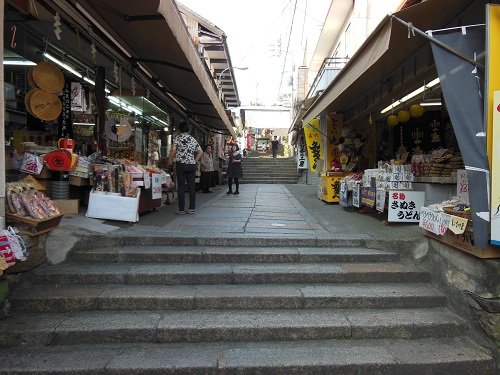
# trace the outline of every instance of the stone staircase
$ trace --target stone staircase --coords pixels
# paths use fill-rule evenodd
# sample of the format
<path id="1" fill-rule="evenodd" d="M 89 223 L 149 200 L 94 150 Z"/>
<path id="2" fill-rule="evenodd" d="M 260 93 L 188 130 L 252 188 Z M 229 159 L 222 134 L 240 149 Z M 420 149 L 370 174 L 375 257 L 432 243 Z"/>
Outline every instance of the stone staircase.
<path id="1" fill-rule="evenodd" d="M 94 247 L 92 241 L 72 252 L 70 258 L 62 264 L 37 268 L 10 297 L 14 316 L 0 321 L 1 364 L 0 374 L 316 374 L 494 374 L 494 363 L 490 354 L 467 337 L 467 323 L 448 309 L 446 297 L 431 285 L 429 273 L 419 267 L 403 263 L 396 252 L 344 245 L 319 247 L 309 247 L 306 242 L 291 246 L 255 239 L 243 245 L 227 246 L 231 241 L 213 238 L 208 245 L 196 245 L 196 241 L 185 238 L 181 242 L 140 244 L 136 239 L 102 243 L 102 248 Z"/>
<path id="2" fill-rule="evenodd" d="M 296 184 L 299 178 L 299 175 L 297 171 L 297 162 L 292 158 L 277 158 L 275 159 L 267 157 L 267 158 L 250 157 L 243 160 L 243 177 L 240 181 L 240 183 L 247 184 L 254 184 L 258 183 L 265 184 Z"/>

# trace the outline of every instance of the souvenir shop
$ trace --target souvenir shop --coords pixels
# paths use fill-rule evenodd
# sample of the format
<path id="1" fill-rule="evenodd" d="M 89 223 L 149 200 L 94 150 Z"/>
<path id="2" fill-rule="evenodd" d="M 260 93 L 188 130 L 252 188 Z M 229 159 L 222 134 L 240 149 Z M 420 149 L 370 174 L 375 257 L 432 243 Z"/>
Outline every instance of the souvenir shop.
<path id="1" fill-rule="evenodd" d="M 427 237 L 480 258 L 500 258 L 499 231 L 493 203 L 490 208 L 485 197 L 489 191 L 489 170 L 493 161 L 492 175 L 495 171 L 495 156 L 490 152 L 493 133 L 488 134 L 490 144 L 476 135 L 490 132 L 496 106 L 491 85 L 494 74 L 488 70 L 487 56 L 496 48 L 485 41 L 485 4 L 474 4 L 467 7 L 464 1 L 451 4 L 449 13 L 425 18 L 422 14 L 432 14 L 433 2 L 423 3 L 386 17 L 325 92 L 311 105 L 302 118 L 303 126 L 298 132 L 297 142 L 298 168 L 318 176 L 318 198 L 327 203 L 337 203 L 352 211 L 377 212 L 383 224 L 412 223 L 421 227 Z M 425 30 L 434 30 L 455 24 L 459 14 L 461 27 L 432 31 L 432 37 L 446 44 L 447 48 L 440 48 L 425 34 L 411 33 L 413 27 Z M 487 12 L 496 12 L 498 7 L 487 5 Z M 481 58 L 474 59 L 478 51 L 486 51 Z M 378 56 L 376 60 L 367 63 L 367 56 Z M 382 53 L 380 43 L 387 42 L 387 37 L 389 41 Z M 466 71 L 463 77 L 458 77 L 457 71 Z M 442 79 L 453 74 L 456 80 Z M 488 111 L 483 122 L 484 107 Z"/>
<path id="2" fill-rule="evenodd" d="M 158 73 L 159 78 L 172 76 L 169 72 L 147 68 L 147 63 L 132 62 L 128 52 L 119 48 L 118 36 L 107 35 L 97 20 L 90 13 L 92 9 L 79 9 L 78 6 L 56 2 L 29 2 L 9 1 L 6 5 L 4 29 L 6 43 L 4 47 L 6 170 L 7 191 L 6 220 L 8 225 L 19 227 L 23 234 L 37 236 L 56 228 L 64 214 L 77 214 L 83 210 L 88 217 L 135 222 L 140 219 L 140 214 L 159 208 L 166 200 L 165 194 L 174 191 L 174 184 L 170 175 L 166 170 L 166 159 L 178 122 L 186 120 L 192 124 L 192 134 L 200 144 L 214 144 L 217 152 L 223 147 L 224 136 L 218 123 L 213 127 L 187 115 L 186 109 L 181 107 L 164 88 L 161 79 L 151 79 L 151 73 Z M 75 25 L 73 20 L 81 20 L 74 12 L 77 8 L 94 24 L 85 29 L 85 21 Z M 181 54 L 179 45 L 170 43 L 169 54 Z M 191 85 L 192 96 L 202 95 L 197 91 L 199 83 Z M 124 29 L 117 26 L 114 30 L 134 33 L 133 28 Z M 204 105 L 206 111 L 216 111 Z M 194 98 L 202 103 L 205 98 Z M 196 74 L 189 79 L 197 80 Z"/>

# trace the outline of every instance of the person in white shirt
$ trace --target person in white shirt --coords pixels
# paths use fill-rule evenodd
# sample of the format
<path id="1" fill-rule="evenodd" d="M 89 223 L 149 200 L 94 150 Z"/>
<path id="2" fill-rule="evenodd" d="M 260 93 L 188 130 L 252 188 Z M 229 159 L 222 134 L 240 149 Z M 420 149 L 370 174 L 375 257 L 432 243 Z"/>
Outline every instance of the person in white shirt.
<path id="1" fill-rule="evenodd" d="M 197 141 L 189 134 L 190 128 L 187 122 L 183 121 L 179 125 L 180 134 L 175 137 L 168 157 L 167 164 L 170 168 L 175 163 L 175 171 L 177 183 L 178 196 L 179 214 L 194 214 L 195 210 L 195 201 L 196 197 L 195 184 L 195 174 L 197 170 L 197 163 L 201 157 L 203 152 Z M 185 211 L 185 199 L 184 195 L 186 184 L 189 192 L 189 208 Z"/>
<path id="2" fill-rule="evenodd" d="M 210 188 L 214 169 L 213 160 L 212 149 L 211 145 L 207 145 L 201 157 L 200 161 L 201 181 L 200 181 L 203 194 L 204 193 L 211 193 Z"/>

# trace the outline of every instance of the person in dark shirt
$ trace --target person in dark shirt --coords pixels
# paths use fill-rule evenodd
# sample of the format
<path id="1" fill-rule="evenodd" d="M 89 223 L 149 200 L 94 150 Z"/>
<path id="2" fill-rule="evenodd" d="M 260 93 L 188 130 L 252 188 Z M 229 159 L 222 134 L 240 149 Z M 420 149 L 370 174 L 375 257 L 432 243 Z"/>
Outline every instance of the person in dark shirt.
<path id="1" fill-rule="evenodd" d="M 235 194 L 235 195 L 239 194 L 239 180 L 243 175 L 242 166 L 241 164 L 242 160 L 242 156 L 239 152 L 239 147 L 235 144 L 231 146 L 231 150 L 228 154 L 228 164 L 227 171 L 228 185 L 229 189 L 226 194 Z M 232 184 L 234 178 L 234 180 L 236 189 L 233 193 L 232 188 Z"/>
<path id="2" fill-rule="evenodd" d="M 276 159 L 278 150 L 279 142 L 277 139 L 277 136 L 274 136 L 274 138 L 271 142 L 272 146 L 272 153 L 274 159 L 275 157 Z"/>

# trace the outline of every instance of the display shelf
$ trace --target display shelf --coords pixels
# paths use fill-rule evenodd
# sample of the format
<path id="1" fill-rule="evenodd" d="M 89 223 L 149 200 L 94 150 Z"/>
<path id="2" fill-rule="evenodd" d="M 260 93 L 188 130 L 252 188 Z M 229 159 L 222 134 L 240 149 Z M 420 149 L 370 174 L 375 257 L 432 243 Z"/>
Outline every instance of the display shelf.
<path id="1" fill-rule="evenodd" d="M 5 215 L 7 223 L 15 225 L 20 231 L 20 233 L 29 236 L 36 236 L 41 234 L 46 233 L 56 228 L 59 224 L 63 216 L 62 213 L 52 217 L 45 219 L 38 220 L 31 217 L 27 217 L 14 214 L 10 213 L 6 213 Z"/>

